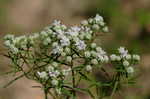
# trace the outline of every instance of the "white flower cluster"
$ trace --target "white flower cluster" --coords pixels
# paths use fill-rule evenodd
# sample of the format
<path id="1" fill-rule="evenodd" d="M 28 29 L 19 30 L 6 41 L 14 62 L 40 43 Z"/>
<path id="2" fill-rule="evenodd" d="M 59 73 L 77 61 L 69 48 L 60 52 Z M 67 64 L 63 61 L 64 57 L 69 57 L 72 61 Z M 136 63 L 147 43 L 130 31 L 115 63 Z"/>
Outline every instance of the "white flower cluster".
<path id="1" fill-rule="evenodd" d="M 103 47 L 98 46 L 93 40 L 95 36 L 94 32 L 108 32 L 108 28 L 105 24 L 103 17 L 97 14 L 96 17 L 86 20 L 82 21 L 80 26 L 76 26 L 68 27 L 62 24 L 61 25 L 61 21 L 55 20 L 54 21 L 51 25 L 47 27 L 42 31 L 29 36 L 29 35 L 24 36 L 14 37 L 14 35 L 9 35 L 5 36 L 5 40 L 4 45 L 8 48 L 11 55 L 17 55 L 17 57 L 22 56 L 23 56 L 26 52 L 28 56 L 23 57 L 30 62 L 32 58 L 34 60 L 29 64 L 32 64 L 34 67 L 36 62 L 40 64 L 42 64 L 46 63 L 46 66 L 40 67 L 39 70 L 36 70 L 36 75 L 43 81 L 48 81 L 47 83 L 55 88 L 57 93 L 61 94 L 61 85 L 63 82 L 67 77 L 70 72 L 73 72 L 73 66 L 75 62 L 74 62 L 76 58 L 83 59 L 84 64 L 81 61 L 80 65 L 84 68 L 80 71 L 85 70 L 88 72 L 92 70 L 94 66 L 97 67 L 102 65 L 100 64 L 109 63 L 110 61 L 117 62 L 121 62 L 125 68 L 128 73 L 133 73 L 134 71 L 133 67 L 132 66 L 134 61 L 139 61 L 141 56 L 137 55 L 133 55 L 129 54 L 127 50 L 123 47 L 120 47 L 117 54 L 112 54 L 109 58 L 109 55 L 101 48 Z"/>
<path id="2" fill-rule="evenodd" d="M 109 59 L 108 55 L 106 53 L 101 47 L 96 45 L 96 43 L 92 43 L 90 46 L 90 50 L 86 50 L 84 53 L 84 56 L 86 60 L 90 60 L 86 62 L 88 63 L 87 64 L 86 69 L 87 71 L 92 70 L 92 66 L 96 65 L 100 65 L 102 63 L 108 63 Z"/>
<path id="3" fill-rule="evenodd" d="M 134 55 L 132 55 L 127 52 L 129 51 L 124 48 L 125 47 L 120 47 L 119 49 L 118 47 L 118 54 L 112 54 L 110 57 L 111 61 L 117 61 L 122 63 L 128 73 L 130 74 L 134 72 L 134 68 L 131 66 L 134 65 L 134 60 L 135 62 L 140 60 L 140 56 L 138 55 L 132 54 Z"/>
<path id="4" fill-rule="evenodd" d="M 64 69 L 60 69 L 61 66 L 59 65 L 62 65 L 55 62 L 54 62 L 50 64 L 50 66 L 49 64 L 47 68 L 45 68 L 45 70 L 40 72 L 38 71 L 37 73 L 41 79 L 45 80 L 50 79 L 50 85 L 52 85 L 52 86 L 57 88 L 60 82 L 62 82 L 62 80 L 64 80 L 69 74 L 71 70 L 71 68 Z"/>
<path id="5" fill-rule="evenodd" d="M 91 39 L 93 35 L 93 27 L 95 27 L 100 30 L 106 30 L 105 32 L 107 32 L 107 26 L 106 27 L 103 18 L 97 14 L 95 18 L 91 18 L 88 20 L 83 21 L 85 22 L 80 22 L 82 23 L 80 27 L 76 26 L 75 26 L 68 28 L 65 25 L 61 24 L 61 21 L 55 20 L 52 24 L 52 25 L 47 27 L 42 31 L 39 33 L 35 33 L 34 35 L 30 36 L 25 36 L 15 37 L 12 35 L 7 35 L 5 38 L 5 44 L 12 52 L 17 53 L 18 53 L 20 49 L 24 49 L 28 47 L 30 47 L 36 43 L 36 44 L 38 43 L 34 42 L 36 39 L 40 39 L 42 41 L 43 45 L 48 45 L 53 47 L 52 53 L 55 54 L 60 54 L 65 51 L 63 50 L 67 47 L 68 47 L 72 46 L 78 50 L 85 50 L 87 46 L 86 41 Z"/>

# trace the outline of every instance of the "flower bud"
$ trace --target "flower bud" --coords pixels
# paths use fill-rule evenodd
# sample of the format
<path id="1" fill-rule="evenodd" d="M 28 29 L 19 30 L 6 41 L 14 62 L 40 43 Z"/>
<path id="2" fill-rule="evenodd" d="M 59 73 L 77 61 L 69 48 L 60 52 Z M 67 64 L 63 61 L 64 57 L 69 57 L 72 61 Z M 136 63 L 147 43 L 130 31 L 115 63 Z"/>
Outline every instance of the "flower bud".
<path id="1" fill-rule="evenodd" d="M 129 63 L 126 59 L 123 63 L 124 66 L 129 66 Z"/>
<path id="2" fill-rule="evenodd" d="M 84 53 L 86 58 L 89 58 L 91 55 L 92 54 L 88 51 L 87 51 L 85 52 Z"/>
<path id="3" fill-rule="evenodd" d="M 96 51 L 99 52 L 103 51 L 102 50 L 102 48 L 100 47 L 96 47 Z"/>
<path id="4" fill-rule="evenodd" d="M 67 56 L 66 59 L 67 62 L 71 62 L 72 61 L 72 57 L 71 56 Z"/>
<path id="5" fill-rule="evenodd" d="M 70 54 L 71 52 L 70 48 L 66 47 L 65 50 L 66 54 Z"/>
<path id="6" fill-rule="evenodd" d="M 74 53 L 73 58 L 78 58 L 78 56 L 79 55 L 75 54 Z"/>
<path id="7" fill-rule="evenodd" d="M 51 82 L 52 85 L 57 86 L 58 84 L 58 80 L 53 79 Z"/>
<path id="8" fill-rule="evenodd" d="M 63 52 L 62 51 L 61 56 L 66 56 L 66 54 L 67 53 Z"/>
<path id="9" fill-rule="evenodd" d="M 93 25 L 93 29 L 98 30 L 100 29 L 99 25 L 95 24 Z"/>
<path id="10" fill-rule="evenodd" d="M 43 71 L 44 72 L 37 72 L 41 79 L 42 78 L 47 78 L 47 73 Z"/>
<path id="11" fill-rule="evenodd" d="M 134 68 L 130 66 L 131 67 L 127 67 L 126 69 L 129 74 L 130 74 L 134 72 Z"/>
<path id="12" fill-rule="evenodd" d="M 140 56 L 138 55 L 133 55 L 133 59 L 139 61 L 140 60 Z"/>
<path id="13" fill-rule="evenodd" d="M 131 55 L 129 54 L 128 54 L 124 57 L 128 60 L 132 59 L 131 58 Z"/>
<path id="14" fill-rule="evenodd" d="M 116 61 L 117 56 L 114 54 L 113 53 L 110 57 L 110 58 L 112 61 Z"/>
<path id="15" fill-rule="evenodd" d="M 105 32 L 109 32 L 108 27 L 106 25 L 102 30 Z"/>
<path id="16" fill-rule="evenodd" d="M 97 65 L 98 63 L 97 59 L 92 59 L 91 62 L 92 64 Z"/>
<path id="17" fill-rule="evenodd" d="M 117 61 L 120 61 L 121 59 L 120 55 L 119 57 L 118 55 L 116 58 Z"/>
<path id="18" fill-rule="evenodd" d="M 86 71 L 91 71 L 92 69 L 91 65 L 87 65 L 86 67 Z"/>
<path id="19" fill-rule="evenodd" d="M 86 34 L 85 37 L 86 39 L 90 40 L 92 38 L 91 34 Z"/>
<path id="20" fill-rule="evenodd" d="M 96 48 L 96 43 L 92 43 L 91 46 L 91 48 Z"/>

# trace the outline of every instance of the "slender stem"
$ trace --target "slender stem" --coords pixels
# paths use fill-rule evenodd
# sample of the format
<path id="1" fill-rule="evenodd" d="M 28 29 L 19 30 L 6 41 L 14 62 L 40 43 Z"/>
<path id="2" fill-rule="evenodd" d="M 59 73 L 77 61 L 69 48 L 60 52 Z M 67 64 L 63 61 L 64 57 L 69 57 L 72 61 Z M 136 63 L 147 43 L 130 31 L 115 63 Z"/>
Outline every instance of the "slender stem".
<path id="1" fill-rule="evenodd" d="M 10 85 L 17 80 L 23 77 L 25 75 L 23 74 L 19 76 L 12 80 L 3 87 L 4 88 L 8 87 Z"/>
<path id="2" fill-rule="evenodd" d="M 72 74 L 72 85 L 73 83 L 72 87 L 75 88 L 76 87 L 75 82 L 75 74 L 73 68 L 73 62 L 71 62 L 71 66 Z M 74 90 L 72 90 L 73 95 L 73 99 L 75 99 L 76 95 L 76 91 Z"/>
<path id="3" fill-rule="evenodd" d="M 111 99 L 112 99 L 113 96 L 117 88 L 118 82 L 119 81 L 116 81 L 113 88 L 111 95 Z"/>
<path id="4" fill-rule="evenodd" d="M 120 73 L 117 73 L 115 78 L 114 79 L 114 85 L 110 98 L 112 99 L 115 92 L 119 83 L 120 79 Z"/>
<path id="5" fill-rule="evenodd" d="M 45 99 L 48 99 L 48 95 L 47 90 L 44 91 L 45 97 Z"/>

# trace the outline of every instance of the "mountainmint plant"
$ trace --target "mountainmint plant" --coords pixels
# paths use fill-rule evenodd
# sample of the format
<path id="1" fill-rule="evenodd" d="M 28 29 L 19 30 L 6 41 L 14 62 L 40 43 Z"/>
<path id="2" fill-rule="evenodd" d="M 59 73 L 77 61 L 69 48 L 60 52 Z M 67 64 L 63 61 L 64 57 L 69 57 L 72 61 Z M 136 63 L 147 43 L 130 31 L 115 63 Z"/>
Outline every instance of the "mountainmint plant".
<path id="1" fill-rule="evenodd" d="M 61 21 L 55 20 L 51 25 L 47 27 L 42 31 L 38 33 L 35 33 L 31 35 L 25 35 L 17 37 L 13 35 L 6 35 L 4 38 L 5 42 L 4 43 L 8 50 L 8 54 L 3 55 L 7 57 L 11 60 L 11 65 L 12 72 L 8 72 L 18 76 L 3 87 L 5 88 L 20 78 L 25 77 L 28 79 L 33 80 L 41 84 L 41 86 L 34 86 L 32 87 L 40 88 L 44 91 L 45 95 L 45 99 L 48 99 L 49 95 L 54 99 L 76 99 L 79 92 L 89 95 L 93 99 L 101 99 L 107 96 L 112 97 L 116 91 L 118 91 L 121 85 L 130 83 L 133 81 L 132 78 L 135 70 L 134 67 L 140 60 L 140 56 L 136 54 L 131 54 L 127 49 L 123 47 L 119 47 L 119 48 L 115 50 L 115 53 L 107 53 L 102 47 L 97 45 L 94 41 L 98 34 L 108 32 L 108 28 L 105 23 L 103 17 L 97 14 L 95 18 L 90 18 L 87 20 L 82 21 L 79 26 L 66 27 L 68 26 L 62 24 Z M 105 77 L 107 77 L 107 79 L 103 81 L 96 79 L 95 74 L 96 70 L 103 72 Z M 112 68 L 111 74 L 105 67 L 107 64 L 111 70 Z M 84 87 L 79 86 L 86 81 L 87 82 Z"/>

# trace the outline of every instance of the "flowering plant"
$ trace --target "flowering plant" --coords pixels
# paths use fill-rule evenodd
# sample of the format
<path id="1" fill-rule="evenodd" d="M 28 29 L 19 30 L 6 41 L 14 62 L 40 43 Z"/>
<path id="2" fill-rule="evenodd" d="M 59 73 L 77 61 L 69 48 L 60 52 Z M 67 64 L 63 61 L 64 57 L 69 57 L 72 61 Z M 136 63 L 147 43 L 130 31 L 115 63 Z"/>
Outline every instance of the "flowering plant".
<path id="1" fill-rule="evenodd" d="M 3 38 L 5 39 L 4 45 L 8 48 L 8 52 L 5 56 L 11 59 L 12 65 L 12 73 L 16 74 L 18 71 L 21 75 L 17 77 L 13 80 L 8 83 L 5 87 L 9 86 L 11 84 L 15 81 L 24 76 L 29 79 L 34 80 L 42 85 L 39 87 L 44 91 L 45 95 L 45 99 L 48 99 L 48 94 L 54 99 L 73 99 L 77 98 L 77 92 L 87 93 L 92 99 L 102 99 L 103 97 L 108 96 L 107 92 L 105 88 L 108 88 L 112 91 L 109 93 L 109 96 L 113 96 L 113 95 L 119 88 L 121 84 L 128 83 L 130 82 L 130 79 L 134 73 L 134 68 L 133 66 L 137 64 L 140 59 L 140 56 L 136 54 L 130 54 L 126 48 L 122 47 L 118 48 L 114 54 L 109 54 L 101 47 L 96 44 L 94 40 L 99 33 L 103 33 L 108 32 L 108 28 L 105 23 L 103 17 L 97 14 L 95 18 L 90 18 L 81 22 L 80 26 L 68 27 L 64 25 L 59 21 L 55 20 L 51 25 L 47 27 L 42 31 L 38 33 L 35 33 L 31 35 L 27 35 L 16 37 L 13 35 L 7 35 Z M 104 81 L 98 81 L 95 77 L 93 72 L 97 69 L 103 72 L 107 79 Z M 104 65 L 112 66 L 108 68 L 114 68 L 113 73 L 110 75 Z M 86 89 L 78 85 L 80 85 L 82 81 L 87 81 Z"/>

